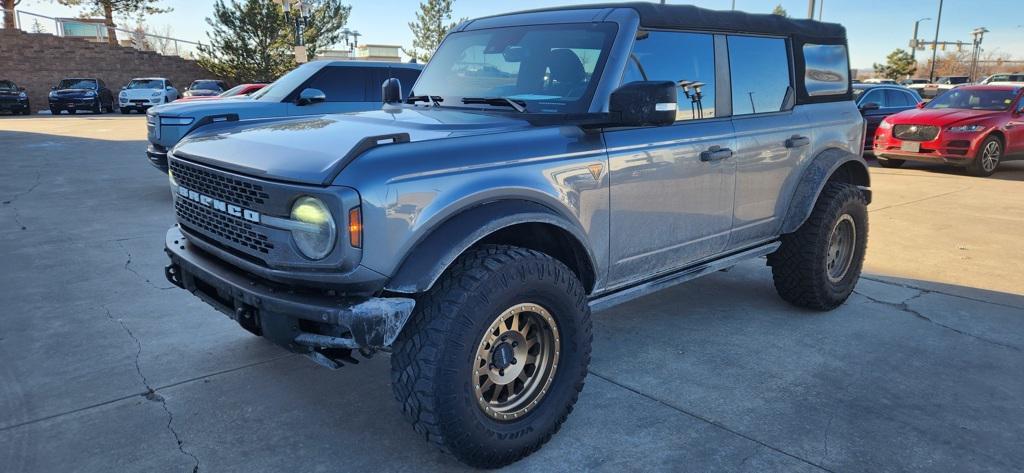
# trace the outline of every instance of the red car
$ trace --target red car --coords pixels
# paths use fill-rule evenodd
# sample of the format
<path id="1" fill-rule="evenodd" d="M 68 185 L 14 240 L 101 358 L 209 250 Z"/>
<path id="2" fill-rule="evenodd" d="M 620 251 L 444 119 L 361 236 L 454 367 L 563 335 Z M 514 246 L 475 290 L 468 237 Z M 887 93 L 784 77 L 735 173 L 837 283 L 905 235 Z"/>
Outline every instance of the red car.
<path id="1" fill-rule="evenodd" d="M 176 102 L 194 101 L 207 100 L 217 100 L 232 97 L 247 96 L 263 88 L 269 84 L 259 83 L 254 83 L 250 84 L 240 84 L 218 95 L 212 96 L 196 96 L 184 97 L 174 101 Z"/>
<path id="2" fill-rule="evenodd" d="M 975 176 L 990 176 L 1002 161 L 1024 158 L 1024 87 L 1008 85 L 977 85 L 958 87 L 940 95 L 926 105 L 892 115 L 883 120 L 876 130 L 873 143 L 873 151 L 882 167 L 898 167 L 908 160 L 926 162 L 951 164 L 964 167 Z"/>

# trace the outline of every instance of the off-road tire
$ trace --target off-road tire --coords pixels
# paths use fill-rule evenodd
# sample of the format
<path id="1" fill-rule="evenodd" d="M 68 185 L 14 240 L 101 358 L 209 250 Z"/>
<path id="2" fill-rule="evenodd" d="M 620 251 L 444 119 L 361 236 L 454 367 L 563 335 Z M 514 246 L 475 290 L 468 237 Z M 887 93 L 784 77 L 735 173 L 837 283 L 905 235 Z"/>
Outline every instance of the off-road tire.
<path id="1" fill-rule="evenodd" d="M 898 159 L 884 158 L 878 157 L 876 159 L 879 165 L 884 168 L 900 168 L 905 162 L 905 160 Z"/>
<path id="2" fill-rule="evenodd" d="M 978 149 L 976 156 L 970 162 L 967 167 L 968 174 L 978 177 L 988 177 L 995 173 L 1001 163 L 1004 152 L 1003 144 L 1001 140 L 994 136 L 988 136 L 981 144 Z M 990 169 L 985 169 L 983 162 L 983 158 L 986 151 L 991 146 L 995 146 L 997 150 L 996 164 Z"/>
<path id="3" fill-rule="evenodd" d="M 391 360 L 392 387 L 405 415 L 417 433 L 466 464 L 482 468 L 495 468 L 512 463 L 536 451 L 554 435 L 571 412 L 584 383 L 590 359 L 592 326 L 585 290 L 575 274 L 561 262 L 541 252 L 511 246 L 485 245 L 461 256 L 417 303 L 415 310 L 394 345 Z M 498 316 L 509 307 L 527 301 L 543 306 L 553 316 L 561 340 L 557 368 L 547 392 L 534 407 L 518 419 L 498 421 L 484 413 L 475 396 L 471 373 L 481 338 Z"/>
<path id="4" fill-rule="evenodd" d="M 794 233 L 782 235 L 780 248 L 767 258 L 772 270 L 774 285 L 779 295 L 785 300 L 797 306 L 818 310 L 830 310 L 842 304 L 852 292 L 861 273 L 866 246 L 868 230 L 866 200 L 864 194 L 854 185 L 829 181 L 822 191 L 809 217 Z M 844 215 L 851 217 L 856 231 L 849 266 L 842 278 L 835 282 L 829 280 L 827 264 L 829 245 L 833 230 Z"/>

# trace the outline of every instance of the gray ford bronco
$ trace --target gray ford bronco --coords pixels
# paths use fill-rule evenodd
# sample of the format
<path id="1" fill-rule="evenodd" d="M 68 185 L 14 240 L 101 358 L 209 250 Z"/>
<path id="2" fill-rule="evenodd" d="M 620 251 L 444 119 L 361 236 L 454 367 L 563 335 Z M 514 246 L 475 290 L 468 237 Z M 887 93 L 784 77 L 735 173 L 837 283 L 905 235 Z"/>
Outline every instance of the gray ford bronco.
<path id="1" fill-rule="evenodd" d="M 591 312 L 765 255 L 779 296 L 797 306 L 827 311 L 845 302 L 859 278 L 866 245 L 870 177 L 862 157 L 864 123 L 851 98 L 845 31 L 840 25 L 684 6 L 629 3 L 567 7 L 509 14 L 466 21 L 449 33 L 402 103 L 398 80 L 385 80 L 380 111 L 212 124 L 190 135 L 170 150 L 169 168 L 177 224 L 166 235 L 167 278 L 236 320 L 243 328 L 332 369 L 381 350 L 390 352 L 393 391 L 417 433 L 469 465 L 499 467 L 530 454 L 550 439 L 570 413 L 587 376 L 592 337 Z"/>

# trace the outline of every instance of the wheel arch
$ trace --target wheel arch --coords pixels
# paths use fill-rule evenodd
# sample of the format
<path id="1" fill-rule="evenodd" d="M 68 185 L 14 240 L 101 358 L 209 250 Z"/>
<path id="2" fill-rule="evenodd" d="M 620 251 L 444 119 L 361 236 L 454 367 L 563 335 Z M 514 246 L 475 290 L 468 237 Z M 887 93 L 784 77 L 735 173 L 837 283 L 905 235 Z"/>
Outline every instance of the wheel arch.
<path id="1" fill-rule="evenodd" d="M 869 204 L 871 200 L 870 177 L 867 165 L 863 158 L 843 149 L 831 148 L 821 152 L 808 164 L 803 173 L 790 200 L 788 209 L 782 225 L 781 233 L 786 234 L 797 230 L 810 215 L 819 196 L 828 182 L 841 182 L 855 185 L 863 192 Z"/>
<path id="2" fill-rule="evenodd" d="M 431 288 L 449 266 L 464 253 L 482 244 L 504 244 L 522 247 L 546 253 L 565 264 L 578 276 L 589 294 L 597 283 L 597 267 L 595 257 L 586 244 L 586 235 L 580 227 L 549 207 L 533 201 L 510 199 L 485 203 L 461 211 L 442 222 L 412 247 L 386 285 L 385 291 L 410 294 L 421 293 Z"/>

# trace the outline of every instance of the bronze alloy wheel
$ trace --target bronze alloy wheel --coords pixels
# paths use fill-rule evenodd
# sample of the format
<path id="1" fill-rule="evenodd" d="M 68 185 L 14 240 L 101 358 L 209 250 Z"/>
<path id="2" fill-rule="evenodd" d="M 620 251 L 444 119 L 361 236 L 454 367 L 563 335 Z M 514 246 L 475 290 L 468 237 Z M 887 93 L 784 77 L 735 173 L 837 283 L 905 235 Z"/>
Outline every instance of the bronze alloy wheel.
<path id="1" fill-rule="evenodd" d="M 475 396 L 481 409 L 491 418 L 502 421 L 514 420 L 528 414 L 546 395 L 554 378 L 558 366 L 560 343 L 558 328 L 551 314 L 544 308 L 536 304 L 522 303 L 509 308 L 500 314 L 485 332 L 478 346 L 472 375 Z"/>
<path id="2" fill-rule="evenodd" d="M 857 233 L 855 224 L 852 217 L 848 214 L 842 214 L 831 231 L 826 258 L 826 266 L 829 280 L 834 283 L 841 281 L 846 275 L 852 263 Z"/>

